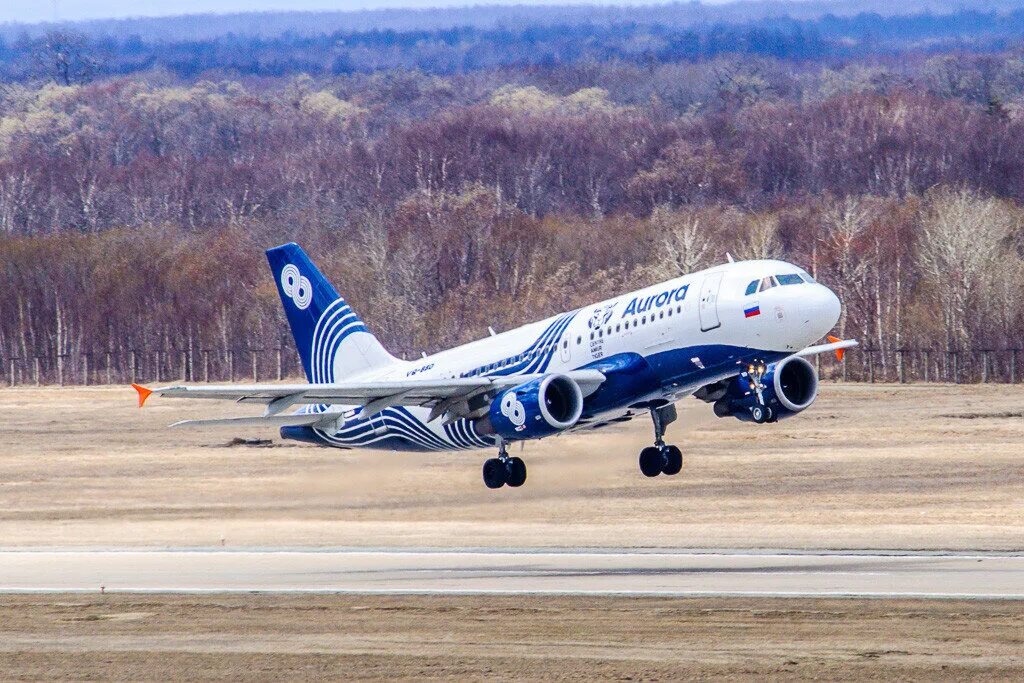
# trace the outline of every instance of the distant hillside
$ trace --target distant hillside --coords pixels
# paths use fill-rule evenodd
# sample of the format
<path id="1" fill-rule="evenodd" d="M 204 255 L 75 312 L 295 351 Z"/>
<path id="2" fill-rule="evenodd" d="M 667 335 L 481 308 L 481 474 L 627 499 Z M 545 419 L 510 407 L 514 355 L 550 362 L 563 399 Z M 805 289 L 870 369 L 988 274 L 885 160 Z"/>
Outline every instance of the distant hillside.
<path id="1" fill-rule="evenodd" d="M 1024 7 L 1024 0 L 908 0 L 901 2 L 886 0 L 757 0 L 713 5 L 691 2 L 628 6 L 566 5 L 562 6 L 496 5 L 482 4 L 464 8 L 412 9 L 318 12 L 277 12 L 182 16 L 33 24 L 0 23 L 0 37 L 11 41 L 23 36 L 34 37 L 56 29 L 87 34 L 91 36 L 137 37 L 149 41 L 207 40 L 231 34 L 247 36 L 274 37 L 287 33 L 302 36 L 380 30 L 410 31 L 435 30 L 460 26 L 484 29 L 530 25 L 604 25 L 630 23 L 684 28 L 697 27 L 720 22 L 733 23 L 787 17 L 798 20 L 811 20 L 829 16 L 846 17 L 867 13 L 885 17 L 917 14 L 950 15 L 964 11 L 1005 14 Z"/>
<path id="2" fill-rule="evenodd" d="M 1024 42 L 1024 9 L 1001 3 L 998 11 L 961 10 L 947 14 L 923 13 L 900 15 L 875 13 L 827 14 L 805 19 L 814 9 L 874 6 L 848 3 L 767 3 L 706 7 L 698 4 L 624 9 L 560 7 L 481 7 L 455 11 L 432 10 L 318 14 L 252 14 L 215 17 L 203 16 L 75 24 L 62 30 L 43 25 L 32 28 L 41 34 L 0 37 L 0 82 L 21 82 L 52 78 L 67 85 L 140 72 L 160 71 L 182 79 L 237 77 L 274 78 L 299 74 L 322 77 L 377 73 L 400 70 L 447 76 L 497 69 L 550 68 L 607 63 L 623 63 L 646 66 L 707 61 L 725 56 L 760 57 L 791 61 L 836 63 L 852 59 L 960 52 L 992 53 L 1016 48 Z M 771 8 L 795 14 L 766 16 Z"/>

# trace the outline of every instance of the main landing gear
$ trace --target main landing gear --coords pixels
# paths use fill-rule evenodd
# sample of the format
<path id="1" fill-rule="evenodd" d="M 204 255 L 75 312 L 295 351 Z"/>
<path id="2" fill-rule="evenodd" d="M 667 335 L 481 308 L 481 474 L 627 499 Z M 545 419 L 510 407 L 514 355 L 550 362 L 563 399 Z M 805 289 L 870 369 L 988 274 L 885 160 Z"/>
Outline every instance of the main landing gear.
<path id="1" fill-rule="evenodd" d="M 674 445 L 664 444 L 664 430 L 666 426 L 677 419 L 675 405 L 670 405 L 650 409 L 655 432 L 655 445 L 642 450 L 639 457 L 639 464 L 641 472 L 648 477 L 654 477 L 660 474 L 675 475 L 682 469 L 682 455 L 680 449 Z"/>
<path id="2" fill-rule="evenodd" d="M 505 485 L 512 487 L 519 487 L 525 483 L 527 476 L 526 464 L 520 457 L 510 457 L 507 452 L 506 444 L 503 440 L 499 440 L 499 452 L 498 457 L 486 460 L 483 466 L 483 477 L 485 485 L 491 489 L 498 489 Z"/>

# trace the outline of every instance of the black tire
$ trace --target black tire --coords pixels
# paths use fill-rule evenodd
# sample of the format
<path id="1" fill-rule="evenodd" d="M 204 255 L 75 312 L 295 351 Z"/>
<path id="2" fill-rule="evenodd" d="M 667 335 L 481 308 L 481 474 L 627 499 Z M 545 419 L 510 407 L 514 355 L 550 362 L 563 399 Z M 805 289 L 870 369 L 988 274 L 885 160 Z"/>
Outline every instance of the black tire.
<path id="1" fill-rule="evenodd" d="M 682 467 L 682 457 L 681 450 L 674 445 L 669 445 L 664 448 L 665 465 L 662 470 L 663 473 L 671 476 L 679 473 Z"/>
<path id="2" fill-rule="evenodd" d="M 764 424 L 769 418 L 769 413 L 767 407 L 758 405 L 755 405 L 750 409 L 751 417 L 756 424 Z"/>
<path id="3" fill-rule="evenodd" d="M 503 462 L 497 458 L 493 458 L 485 461 L 483 468 L 483 479 L 486 486 L 491 489 L 497 489 L 502 487 L 506 482 L 507 471 Z"/>
<path id="4" fill-rule="evenodd" d="M 647 477 L 655 477 L 662 472 L 665 464 L 665 456 L 659 448 L 651 446 L 646 448 L 641 451 L 639 459 L 639 464 L 641 472 Z"/>
<path id="5" fill-rule="evenodd" d="M 523 460 L 518 457 L 513 457 L 506 462 L 506 482 L 509 487 L 517 487 L 521 486 L 525 483 L 527 476 L 527 469 Z"/>

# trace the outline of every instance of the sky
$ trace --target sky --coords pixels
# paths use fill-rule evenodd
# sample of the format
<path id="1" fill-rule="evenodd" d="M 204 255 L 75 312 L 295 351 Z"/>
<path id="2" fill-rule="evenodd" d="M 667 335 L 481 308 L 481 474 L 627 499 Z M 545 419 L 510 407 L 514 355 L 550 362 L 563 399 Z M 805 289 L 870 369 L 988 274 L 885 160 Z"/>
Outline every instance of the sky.
<path id="1" fill-rule="evenodd" d="M 221 13 L 281 10 L 352 10 L 394 8 L 456 7 L 477 4 L 529 4 L 536 5 L 581 4 L 654 4 L 657 0 L 529 0 L 222 0 L 0 0 L 0 22 L 21 22 L 30 23 L 59 20 L 64 21 L 145 16 L 161 16 L 198 13 Z M 710 0 L 711 5 L 724 0 Z"/>

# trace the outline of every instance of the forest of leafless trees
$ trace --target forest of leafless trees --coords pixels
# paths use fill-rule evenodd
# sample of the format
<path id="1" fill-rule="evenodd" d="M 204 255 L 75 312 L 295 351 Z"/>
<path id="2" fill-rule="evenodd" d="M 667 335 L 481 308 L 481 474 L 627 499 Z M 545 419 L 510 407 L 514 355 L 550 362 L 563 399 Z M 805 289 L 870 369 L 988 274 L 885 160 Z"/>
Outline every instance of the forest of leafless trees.
<path id="1" fill-rule="evenodd" d="M 125 74 L 108 74 L 86 38 L 60 33 L 34 45 L 37 74 L 0 83 L 0 381 L 123 381 L 130 376 L 202 379 L 295 372 L 294 356 L 262 249 L 292 239 L 302 244 L 394 353 L 410 357 L 604 297 L 736 257 L 779 257 L 802 265 L 839 294 L 846 306 L 836 334 L 860 338 L 867 350 L 828 372 L 855 378 L 1019 379 L 1024 307 L 1024 54 L 1011 46 L 997 51 L 915 50 L 842 59 L 789 59 L 750 54 L 633 62 L 617 59 L 456 70 L 448 75 L 403 67 L 354 72 L 249 76 L 216 68 L 188 78 L 158 64 Z"/>

